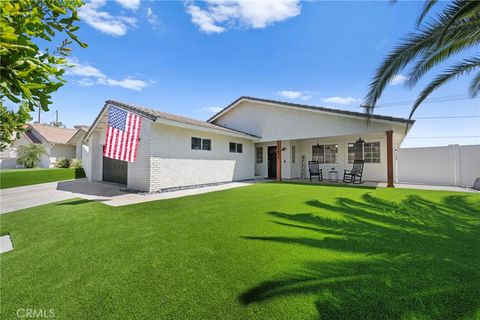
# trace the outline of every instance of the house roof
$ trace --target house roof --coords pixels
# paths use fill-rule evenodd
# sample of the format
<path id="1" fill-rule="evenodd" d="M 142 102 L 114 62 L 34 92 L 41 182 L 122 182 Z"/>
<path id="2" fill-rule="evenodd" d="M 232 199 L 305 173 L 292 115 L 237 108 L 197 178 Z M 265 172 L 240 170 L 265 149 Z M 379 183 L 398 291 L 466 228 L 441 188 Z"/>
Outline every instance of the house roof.
<path id="1" fill-rule="evenodd" d="M 87 132 L 89 130 L 90 126 L 84 125 L 74 125 L 74 128 L 78 130 L 84 130 L 82 131 Z"/>
<path id="2" fill-rule="evenodd" d="M 76 129 L 60 128 L 42 124 L 34 124 L 32 125 L 28 126 L 34 130 L 42 137 L 47 141 L 51 143 L 63 144 L 67 144 L 70 139 L 74 136 L 77 131 Z"/>
<path id="3" fill-rule="evenodd" d="M 308 105 L 287 102 L 275 100 L 265 99 L 247 96 L 242 96 L 214 115 L 210 119 L 206 120 L 211 123 L 219 117 L 232 109 L 236 106 L 243 101 L 250 101 L 273 104 L 302 109 L 338 114 L 347 115 L 356 117 L 377 119 L 382 120 L 396 122 L 413 124 L 416 120 L 410 120 L 403 118 L 379 115 L 368 115 L 362 112 L 356 112 L 344 110 L 323 107 Z"/>
<path id="4" fill-rule="evenodd" d="M 41 141 L 30 131 L 27 131 L 23 132 L 23 134 L 26 138 L 28 140 L 32 143 L 37 144 L 41 144 Z"/>
<path id="5" fill-rule="evenodd" d="M 176 123 L 183 124 L 215 130 L 220 131 L 226 134 L 240 135 L 245 136 L 252 138 L 259 138 L 259 137 L 248 133 L 207 122 L 165 112 L 140 106 L 125 103 L 113 100 L 107 100 L 104 107 L 95 120 L 93 125 L 91 126 L 86 135 L 86 138 L 88 138 L 91 132 L 109 104 L 126 110 L 132 112 L 136 113 L 154 121 L 161 119 Z"/>

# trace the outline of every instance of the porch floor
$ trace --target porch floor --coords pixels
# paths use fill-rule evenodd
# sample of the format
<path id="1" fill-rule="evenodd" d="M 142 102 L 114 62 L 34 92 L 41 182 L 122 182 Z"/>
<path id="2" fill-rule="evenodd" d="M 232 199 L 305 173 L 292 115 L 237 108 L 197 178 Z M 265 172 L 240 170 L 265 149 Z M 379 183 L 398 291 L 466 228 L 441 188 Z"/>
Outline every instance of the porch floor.
<path id="1" fill-rule="evenodd" d="M 360 184 L 345 183 L 341 180 L 333 180 L 325 179 L 322 181 L 318 181 L 318 179 L 312 179 L 312 181 L 308 178 L 297 178 L 293 179 L 284 179 L 285 182 L 303 183 L 314 184 L 336 185 L 355 186 L 361 187 L 380 188 L 387 188 L 387 183 L 383 182 L 373 181 L 364 181 Z M 479 192 L 475 190 L 470 188 L 452 186 L 428 185 L 419 184 L 402 183 L 395 183 L 395 188 L 413 189 L 434 190 L 448 191 L 463 192 Z"/>

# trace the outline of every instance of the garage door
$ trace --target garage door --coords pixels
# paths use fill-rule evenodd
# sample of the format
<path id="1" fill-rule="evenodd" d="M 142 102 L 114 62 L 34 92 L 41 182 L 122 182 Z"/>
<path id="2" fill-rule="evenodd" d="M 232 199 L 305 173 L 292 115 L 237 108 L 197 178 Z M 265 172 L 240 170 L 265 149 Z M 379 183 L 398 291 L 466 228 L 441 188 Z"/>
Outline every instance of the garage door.
<path id="1" fill-rule="evenodd" d="M 127 162 L 113 159 L 105 157 L 103 157 L 103 181 L 115 182 L 127 185 L 127 171 L 128 169 Z"/>

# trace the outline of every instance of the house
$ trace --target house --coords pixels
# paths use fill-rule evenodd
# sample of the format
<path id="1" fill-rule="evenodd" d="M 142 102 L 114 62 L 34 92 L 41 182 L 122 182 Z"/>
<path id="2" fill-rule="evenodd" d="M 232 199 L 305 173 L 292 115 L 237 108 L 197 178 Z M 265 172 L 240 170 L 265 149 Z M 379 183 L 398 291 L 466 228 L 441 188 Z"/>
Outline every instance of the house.
<path id="1" fill-rule="evenodd" d="M 76 158 L 81 160 L 82 154 L 82 144 L 84 136 L 88 130 L 88 126 L 76 126 L 75 129 L 56 127 L 44 124 L 27 124 L 25 131 L 21 133 L 19 138 L 11 145 L 12 155 L 7 159 L 2 159 L 2 168 L 11 167 L 16 167 L 16 154 L 15 150 L 22 145 L 35 144 L 39 144 L 43 145 L 46 151 L 46 155 L 42 156 L 39 166 L 46 168 L 51 167 L 54 165 L 58 158 L 62 157 L 70 159 Z"/>
<path id="2" fill-rule="evenodd" d="M 308 160 L 318 160 L 326 173 L 333 169 L 341 175 L 344 169 L 350 169 L 355 156 L 355 142 L 360 138 L 364 141 L 362 155 L 365 161 L 364 179 L 387 182 L 389 186 L 393 186 L 394 169 L 393 152 L 402 142 L 406 133 L 405 126 L 411 127 L 414 121 L 387 116 L 373 115 L 368 122 L 365 113 L 355 112 L 248 97 L 240 97 L 208 120 L 201 121 L 116 101 L 108 100 L 85 136 L 86 152 L 89 160 L 84 159 L 84 168 L 90 181 L 110 181 L 125 184 L 128 189 L 150 192 L 182 187 L 261 178 L 284 179 L 308 177 Z M 135 162 L 129 163 L 103 157 L 108 111 L 110 105 L 142 116 L 137 158 Z"/>

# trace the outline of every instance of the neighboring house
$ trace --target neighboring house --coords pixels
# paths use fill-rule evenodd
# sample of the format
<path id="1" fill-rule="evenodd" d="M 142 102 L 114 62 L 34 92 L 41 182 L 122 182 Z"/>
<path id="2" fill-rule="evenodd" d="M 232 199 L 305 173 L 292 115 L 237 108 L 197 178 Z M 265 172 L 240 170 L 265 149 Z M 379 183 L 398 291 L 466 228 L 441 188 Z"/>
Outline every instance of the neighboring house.
<path id="1" fill-rule="evenodd" d="M 46 168 L 48 167 L 52 167 L 58 158 L 62 157 L 70 159 L 76 158 L 81 159 L 82 155 L 82 145 L 83 139 L 89 127 L 84 126 L 78 126 L 74 129 L 56 127 L 43 124 L 28 124 L 25 131 L 21 133 L 19 139 L 16 140 L 9 149 L 11 150 L 11 155 L 9 159 L 2 159 L 2 168 L 11 167 L 16 167 L 16 158 L 11 156 L 16 156 L 16 150 L 20 145 L 36 144 L 40 144 L 44 146 L 47 154 L 42 157 L 38 166 Z"/>
<path id="2" fill-rule="evenodd" d="M 84 159 L 84 168 L 90 181 L 112 181 L 125 184 L 128 189 L 150 192 L 179 187 L 262 178 L 290 179 L 308 176 L 308 160 L 318 160 L 326 173 L 334 167 L 342 179 L 343 169 L 350 169 L 355 156 L 354 143 L 360 138 L 365 141 L 362 152 L 365 162 L 364 179 L 387 182 L 393 187 L 394 168 L 393 151 L 404 140 L 406 124 L 411 127 L 414 121 L 386 116 L 372 115 L 369 124 L 364 113 L 303 105 L 249 97 L 241 97 L 208 120 L 201 121 L 115 101 L 108 100 L 85 136 L 89 160 Z M 133 164 L 103 157 L 108 111 L 110 105 L 141 115 L 142 121 L 137 159 Z"/>

